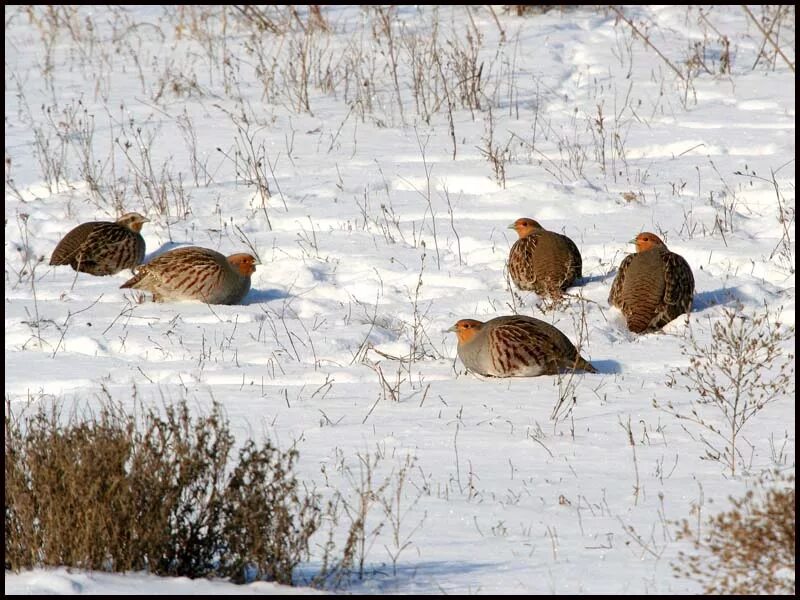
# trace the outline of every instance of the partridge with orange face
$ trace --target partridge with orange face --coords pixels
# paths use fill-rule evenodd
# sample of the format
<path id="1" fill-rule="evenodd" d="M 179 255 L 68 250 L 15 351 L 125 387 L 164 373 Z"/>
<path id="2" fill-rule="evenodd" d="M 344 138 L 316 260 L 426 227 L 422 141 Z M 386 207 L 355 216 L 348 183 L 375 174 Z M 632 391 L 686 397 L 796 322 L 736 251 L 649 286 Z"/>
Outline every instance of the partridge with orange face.
<path id="1" fill-rule="evenodd" d="M 683 257 L 670 251 L 658 236 L 649 232 L 642 232 L 631 242 L 636 244 L 636 253 L 628 256 L 622 261 L 612 286 L 608 299 L 610 304 L 620 309 L 625 317 L 629 329 L 637 334 L 659 329 L 682 314 L 690 314 L 695 286 L 692 270 Z"/>
<path id="2" fill-rule="evenodd" d="M 234 254 L 227 257 L 213 250 L 199 247 L 185 247 L 170 251 L 135 269 L 135 276 L 119 287 L 138 289 L 152 292 L 154 302 L 170 301 L 197 300 L 210 304 L 237 304 L 245 297 L 249 290 L 257 259 L 249 254 Z"/>
<path id="3" fill-rule="evenodd" d="M 469 319 L 461 319 L 447 331 L 454 331 L 458 338 L 457 354 L 467 369 L 482 375 L 498 377 L 552 375 L 565 370 L 579 369 L 592 373 L 597 372 L 593 365 L 581 357 L 571 341 L 557 328 L 543 321 L 531 317 L 515 315 L 498 317 L 485 322 Z"/>
<path id="4" fill-rule="evenodd" d="M 124 269 L 134 267 L 143 261 L 145 253 L 145 242 L 140 233 L 143 225 L 148 219 L 134 212 L 123 215 L 115 222 L 96 221 L 84 223 L 69 231 L 55 247 L 49 265 L 70 265 L 74 270 L 98 276 L 112 275 Z"/>
<path id="5" fill-rule="evenodd" d="M 582 276 L 582 260 L 579 250 L 571 239 L 561 234 L 546 230 L 535 220 L 521 217 L 508 227 L 517 231 L 519 238 L 511 248 L 508 261 L 509 275 L 520 290 L 533 291 L 542 296 L 558 299 L 566 289 Z"/>

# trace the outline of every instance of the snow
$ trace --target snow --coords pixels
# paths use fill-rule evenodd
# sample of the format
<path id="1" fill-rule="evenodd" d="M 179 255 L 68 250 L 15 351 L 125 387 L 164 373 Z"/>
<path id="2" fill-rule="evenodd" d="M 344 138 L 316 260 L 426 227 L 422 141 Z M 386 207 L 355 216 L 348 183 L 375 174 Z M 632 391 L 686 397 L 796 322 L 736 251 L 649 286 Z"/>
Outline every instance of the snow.
<path id="1" fill-rule="evenodd" d="M 424 121 L 411 94 L 407 46 L 400 45 L 401 118 L 385 45 L 372 36 L 372 13 L 353 7 L 322 7 L 332 31 L 313 34 L 311 56 L 334 71 L 334 91 L 309 83 L 309 111 L 299 110 L 291 53 L 299 29 L 281 45 L 262 34 L 263 53 L 278 56 L 275 85 L 266 84 L 250 34 L 230 17 L 225 36 L 212 16 L 205 43 L 178 29 L 176 7 L 73 7 L 81 35 L 52 31 L 20 7 L 6 7 L 5 390 L 8 412 L 41 402 L 92 403 L 102 387 L 126 407 L 135 401 L 187 400 L 200 413 L 221 400 L 238 441 L 266 436 L 281 448 L 299 450 L 298 475 L 310 488 L 356 495 L 360 458 L 374 456 L 379 481 L 394 476 L 408 459 L 414 465 L 402 490 L 401 548 L 385 513 L 375 507 L 364 574 L 346 589 L 356 593 L 475 593 L 688 594 L 702 591 L 698 583 L 674 577 L 669 563 L 692 546 L 676 539 L 674 521 L 721 510 L 768 469 L 794 472 L 795 422 L 794 387 L 757 414 L 743 430 L 747 463 L 733 478 L 719 461 L 705 460 L 701 433 L 653 406 L 653 399 L 685 408 L 697 393 L 665 385 L 671 370 L 688 364 L 681 351 L 691 331 L 704 345 L 723 308 L 739 300 L 750 313 L 766 306 L 786 325 L 794 325 L 795 76 L 782 59 L 756 61 L 763 37 L 739 6 L 692 7 L 625 6 L 626 14 L 683 73 L 698 41 L 711 73 L 698 69 L 682 79 L 611 12 L 585 8 L 518 17 L 495 8 L 506 42 L 487 7 L 398 7 L 394 22 L 397 38 L 430 43 L 432 22 L 467 49 L 466 32 L 481 32 L 482 109 L 453 108 L 455 158 L 446 104 Z M 131 291 L 118 289 L 130 273 L 98 278 L 47 264 L 62 235 L 82 221 L 116 219 L 115 201 L 152 219 L 143 229 L 149 259 L 176 245 L 201 245 L 229 254 L 255 248 L 261 261 L 242 306 L 139 302 Z M 447 329 L 460 318 L 486 319 L 515 312 L 546 319 L 575 340 L 584 335 L 583 353 L 600 371 L 571 379 L 576 403 L 569 419 L 550 418 L 568 378 L 488 379 L 465 373 Z M 652 335 L 632 335 L 606 300 L 617 266 L 633 248 L 628 242 L 643 229 L 656 232 L 691 265 L 697 285 L 693 312 Z M 573 238 L 582 253 L 584 278 L 568 303 L 551 311 L 532 293 L 512 292 L 503 269 L 515 234 L 507 226 L 524 215 Z M 295 575 L 300 588 L 48 569 L 5 574 L 6 593 L 97 594 L 303 593 L 321 558 L 317 555 Z M 266 204 L 248 181 L 249 139 L 272 193 Z M 719 74 L 720 44 L 708 21 L 731 40 L 732 73 Z M 489 144 L 506 155 L 504 186 L 485 156 Z M 357 55 L 364 90 L 342 81 Z M 793 48 L 794 20 L 780 32 L 782 49 Z M 149 163 L 161 188 L 144 186 Z M 792 213 L 786 230 L 779 221 L 781 205 Z M 89 168 L 100 178 L 96 191 L 86 181 Z"/>

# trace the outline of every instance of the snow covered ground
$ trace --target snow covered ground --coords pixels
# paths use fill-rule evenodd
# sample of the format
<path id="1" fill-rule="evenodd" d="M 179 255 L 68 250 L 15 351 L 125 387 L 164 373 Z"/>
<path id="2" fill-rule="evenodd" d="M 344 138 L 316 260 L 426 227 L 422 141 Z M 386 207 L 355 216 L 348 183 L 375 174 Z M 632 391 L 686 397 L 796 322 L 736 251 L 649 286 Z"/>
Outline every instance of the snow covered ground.
<path id="1" fill-rule="evenodd" d="M 104 388 L 120 403 L 187 400 L 202 414 L 215 398 L 223 403 L 238 441 L 267 436 L 281 448 L 299 450 L 298 476 L 311 487 L 358 495 L 359 467 L 368 459 L 400 503 L 397 520 L 377 504 L 371 513 L 364 575 L 347 589 L 357 593 L 698 593 L 698 583 L 673 577 L 671 562 L 692 545 L 676 539 L 676 520 L 715 514 L 772 468 L 795 472 L 795 382 L 745 424 L 734 476 L 721 460 L 708 460 L 702 437 L 724 446 L 701 426 L 680 421 L 663 407 L 686 412 L 699 393 L 669 382 L 671 372 L 689 364 L 682 351 L 691 336 L 708 346 L 713 324 L 739 302 L 748 315 L 766 309 L 786 327 L 795 322 L 795 114 L 794 11 L 773 30 L 784 60 L 741 7 L 625 6 L 623 21 L 613 10 L 581 9 L 518 16 L 485 7 L 321 8 L 327 30 L 314 25 L 313 13 L 264 8 L 285 33 L 259 32 L 234 9 L 161 7 L 29 9 L 6 6 L 5 391 L 8 412 L 41 402 L 92 403 Z M 148 259 L 176 245 L 203 245 L 227 254 L 254 249 L 262 260 L 243 305 L 155 304 L 119 287 L 130 273 L 98 278 L 47 264 L 62 235 L 82 221 L 114 219 L 125 210 L 144 213 Z M 463 372 L 449 327 L 460 318 L 487 319 L 516 312 L 546 319 L 577 341 L 599 374 L 490 380 Z M 655 231 L 692 266 L 697 286 L 693 311 L 656 334 L 632 335 L 606 299 L 617 268 L 639 231 Z M 509 286 L 504 267 L 515 233 L 506 227 L 521 216 L 572 237 L 583 255 L 583 278 L 567 302 L 554 308 Z M 5 575 L 6 593 L 283 593 L 286 588 L 60 570 Z M 297 572 L 300 585 L 313 575 L 319 556 Z M 706 406 L 706 418 L 722 427 L 722 413 Z M 402 486 L 396 475 L 411 464 Z"/>

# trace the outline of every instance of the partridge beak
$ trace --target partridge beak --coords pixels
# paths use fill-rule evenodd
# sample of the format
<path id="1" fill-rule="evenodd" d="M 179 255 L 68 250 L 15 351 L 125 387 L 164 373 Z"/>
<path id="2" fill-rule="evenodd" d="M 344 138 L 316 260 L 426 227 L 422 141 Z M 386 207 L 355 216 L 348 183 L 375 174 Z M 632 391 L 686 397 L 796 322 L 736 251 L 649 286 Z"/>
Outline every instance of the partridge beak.
<path id="1" fill-rule="evenodd" d="M 449 328 L 442 331 L 445 333 L 450 332 L 457 332 L 457 325 L 454 325 Z"/>
<path id="2" fill-rule="evenodd" d="M 513 223 L 507 226 L 508 229 L 516 229 L 516 225 Z"/>
<path id="3" fill-rule="evenodd" d="M 634 244 L 638 243 L 637 242 L 636 238 L 635 238 L 631 240 L 630 239 L 628 243 Z"/>

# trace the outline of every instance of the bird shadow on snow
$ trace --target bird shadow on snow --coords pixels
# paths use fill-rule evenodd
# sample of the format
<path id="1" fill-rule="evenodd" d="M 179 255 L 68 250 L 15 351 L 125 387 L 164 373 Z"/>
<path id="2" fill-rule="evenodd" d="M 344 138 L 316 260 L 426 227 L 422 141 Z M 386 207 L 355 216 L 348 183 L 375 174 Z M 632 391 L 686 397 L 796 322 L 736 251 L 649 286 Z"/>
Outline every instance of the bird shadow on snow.
<path id="1" fill-rule="evenodd" d="M 288 298 L 289 294 L 285 290 L 275 289 L 267 289 L 263 290 L 255 289 L 251 289 L 245 297 L 240 303 L 242 305 L 247 305 L 263 303 L 278 299 Z"/>
<path id="2" fill-rule="evenodd" d="M 708 308 L 719 305 L 725 305 L 737 303 L 741 303 L 745 304 L 755 301 L 753 297 L 737 288 L 721 288 L 716 290 L 697 293 L 694 294 L 692 305 L 692 313 L 696 313 Z"/>
<path id="3" fill-rule="evenodd" d="M 605 274 L 601 275 L 584 276 L 580 278 L 575 281 L 571 287 L 583 287 L 591 283 L 600 282 L 604 281 L 609 278 L 612 274 Z"/>
<path id="4" fill-rule="evenodd" d="M 599 374 L 614 374 L 621 373 L 621 365 L 618 361 L 612 360 L 599 360 L 593 359 L 589 362 L 593 365 Z"/>

